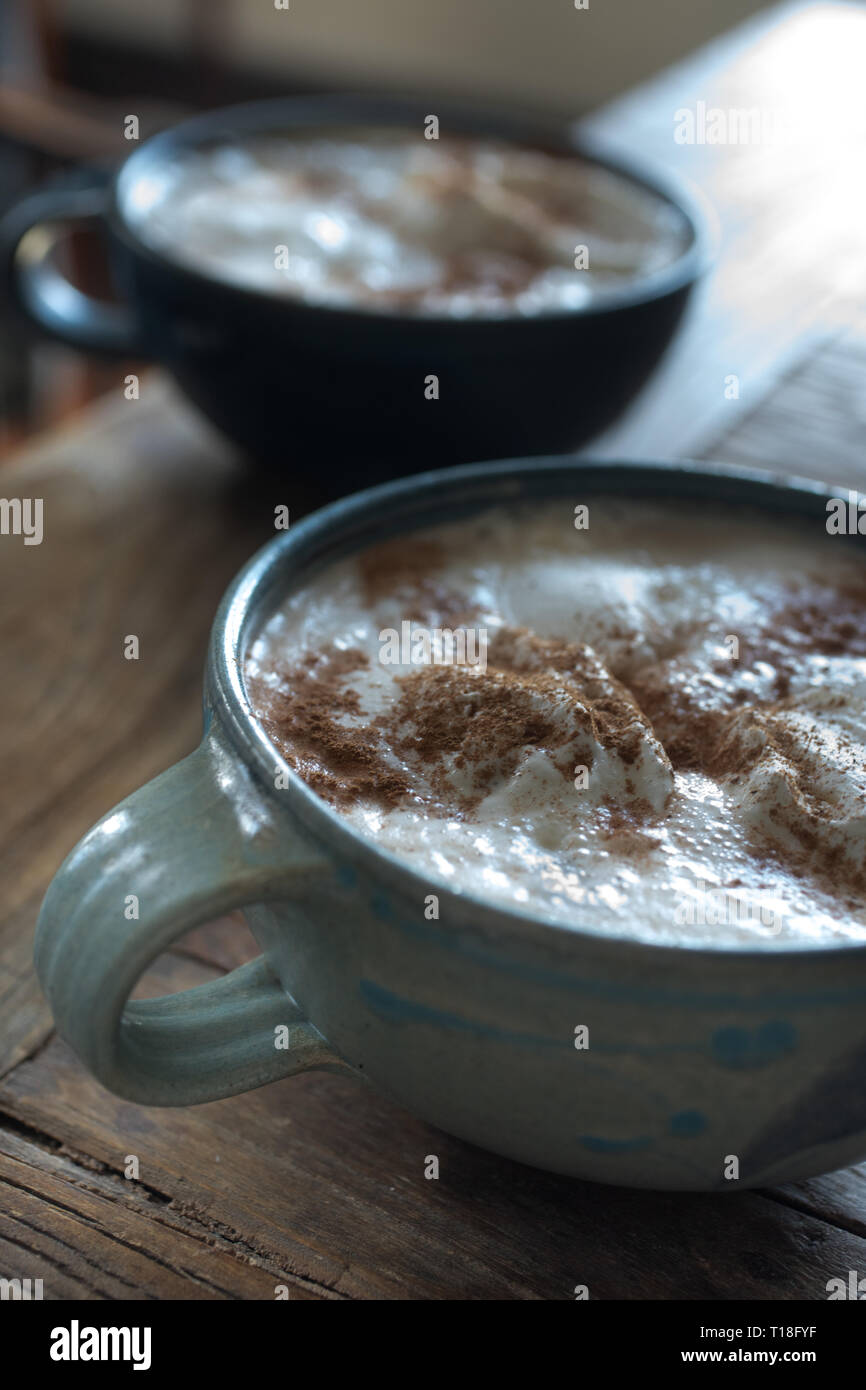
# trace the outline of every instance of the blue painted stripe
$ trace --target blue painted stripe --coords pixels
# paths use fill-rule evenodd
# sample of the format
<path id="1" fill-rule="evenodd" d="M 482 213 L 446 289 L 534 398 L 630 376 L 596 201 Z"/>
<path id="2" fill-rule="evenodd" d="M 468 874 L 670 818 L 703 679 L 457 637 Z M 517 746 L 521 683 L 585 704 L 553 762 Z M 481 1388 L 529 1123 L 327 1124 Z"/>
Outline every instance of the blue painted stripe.
<path id="1" fill-rule="evenodd" d="M 451 1012 L 442 1010 L 396 995 L 370 979 L 361 979 L 359 987 L 363 1000 L 376 1014 L 390 1022 L 427 1024 L 438 1027 L 467 1032 L 477 1036 L 515 1045 L 559 1049 L 573 1049 L 573 1038 L 559 1039 L 509 1030 L 475 1020 L 469 1020 Z"/>
<path id="2" fill-rule="evenodd" d="M 707 993 L 664 986 L 630 985 L 606 980 L 570 976 L 565 965 L 554 968 L 507 960 L 495 944 L 488 946 L 461 938 L 457 930 L 451 937 L 443 933 L 441 922 L 431 927 L 418 920 L 398 916 L 389 901 L 386 913 L 382 900 L 377 896 L 377 915 L 401 931 L 440 949 L 454 950 L 476 964 L 515 976 L 526 983 L 536 983 L 562 991 L 582 994 L 605 1002 L 685 1008 L 706 1011 L 714 1009 L 748 1012 L 779 1012 L 789 1010 L 827 1008 L 866 1003 L 866 983 L 816 991 L 769 990 L 756 995 L 733 993 Z M 826 960 L 826 953 L 816 952 L 816 959 Z M 621 942 L 623 952 L 628 953 L 628 942 Z M 777 967 L 782 957 L 776 955 L 773 961 Z M 752 969 L 760 969 L 760 961 L 756 961 Z M 719 952 L 720 961 L 724 962 L 724 952 Z M 743 964 L 744 972 L 751 967 Z"/>

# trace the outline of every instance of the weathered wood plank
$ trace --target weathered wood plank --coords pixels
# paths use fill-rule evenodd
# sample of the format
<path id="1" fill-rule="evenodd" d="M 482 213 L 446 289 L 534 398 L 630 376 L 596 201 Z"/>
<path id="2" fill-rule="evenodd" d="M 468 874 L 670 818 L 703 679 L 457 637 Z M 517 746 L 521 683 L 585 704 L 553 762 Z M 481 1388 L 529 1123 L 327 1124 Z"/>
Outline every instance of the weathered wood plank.
<path id="1" fill-rule="evenodd" d="M 866 379 L 866 333 L 862 325 L 827 343 L 816 344 L 813 351 L 786 377 L 764 402 L 719 438 L 706 443 L 702 454 L 757 467 L 776 467 L 782 471 L 860 490 L 866 485 L 866 411 L 863 401 L 863 384 Z"/>
<path id="2" fill-rule="evenodd" d="M 612 457 L 689 456 L 751 410 L 791 363 L 800 358 L 813 340 L 838 332 L 850 321 L 852 308 L 866 305 L 866 264 L 862 252 L 861 166 L 866 120 L 862 99 L 862 72 L 866 66 L 866 9 L 860 4 L 791 5 L 719 40 L 594 114 L 583 125 L 610 146 L 653 161 L 696 186 L 716 211 L 721 232 L 717 267 L 652 383 L 626 415 L 586 451 Z M 737 140 L 739 114 L 756 111 L 764 124 L 757 139 Z M 716 134 L 701 141 L 700 110 L 723 113 Z M 674 132 L 688 133 L 683 111 L 695 117 L 695 143 L 678 143 Z M 727 396 L 730 377 L 738 378 L 739 399 Z"/>
<path id="3" fill-rule="evenodd" d="M 193 746 L 199 731 L 200 678 L 206 635 L 220 592 L 239 564 L 270 532 L 274 502 L 293 502 L 291 478 L 278 491 L 245 481 L 226 450 L 157 374 L 144 378 L 138 403 L 116 398 L 84 416 L 77 427 L 37 444 L 3 473 L 5 494 L 44 497 L 46 536 L 41 547 L 0 546 L 0 644 L 8 677 L 0 686 L 0 728 L 14 732 L 1 749 L 0 874 L 6 886 L 0 917 L 0 1097 L 0 1274 L 32 1250 L 55 1297 L 271 1297 L 277 1276 L 292 1284 L 292 1297 L 409 1298 L 569 1298 L 579 1282 L 600 1298 L 824 1298 L 827 1278 L 866 1266 L 866 1166 L 765 1194 L 683 1197 L 594 1188 L 509 1164 L 434 1131 L 360 1085 L 333 1076 L 305 1076 L 235 1100 L 181 1112 L 145 1111 L 106 1095 L 55 1038 L 31 968 L 31 930 L 44 888 L 66 851 L 98 814 Z M 727 46 L 698 57 L 609 111 L 596 123 L 607 135 L 695 174 L 723 209 L 726 231 L 723 262 L 704 302 L 645 399 L 601 447 L 643 455 L 695 451 L 862 485 L 864 340 L 825 341 L 866 294 L 859 227 L 833 193 L 852 184 L 843 141 L 771 160 L 766 149 L 672 145 L 672 119 L 678 105 L 753 105 L 756 89 L 785 96 L 783 53 L 802 53 L 811 40 L 799 21 L 730 64 Z M 236 916 L 195 932 L 152 971 L 143 992 L 183 987 L 248 958 L 255 946 Z M 808 343 L 817 345 L 765 404 L 755 408 L 761 391 Z M 843 22 L 854 63 L 864 44 L 863 11 L 850 7 Z M 827 80 L 843 94 L 825 109 L 835 121 L 852 91 L 826 65 Z M 119 1175 L 129 1152 L 142 1161 L 142 1185 L 136 1189 Z M 121 640 L 129 632 L 141 638 L 141 660 L 125 662 Z M 422 1177 L 429 1152 L 440 1158 L 440 1181 Z M 725 399 L 724 376 L 740 376 L 740 400 Z"/>
<path id="4" fill-rule="evenodd" d="M 4 1193 L 0 1222 L 0 1270 L 5 1278 L 42 1279 L 44 1299 L 274 1299 L 277 1286 L 287 1286 L 290 1299 L 318 1299 L 324 1295 L 303 1285 L 238 1241 L 232 1243 L 204 1225 L 175 1214 L 138 1185 L 88 1160 L 83 1167 L 63 1152 L 54 1152 L 0 1128 L 0 1180 Z"/>
<path id="5" fill-rule="evenodd" d="M 769 1194 L 773 1199 L 787 1203 L 808 1214 L 819 1218 L 859 1236 L 866 1237 L 866 1163 L 825 1175 L 821 1177 L 775 1189 Z"/>
<path id="6" fill-rule="evenodd" d="M 201 674 L 208 631 L 222 590 L 244 559 L 272 532 L 274 502 L 263 490 L 248 486 L 240 497 L 238 474 L 226 446 L 218 444 L 157 374 L 143 380 L 141 400 L 105 402 L 85 415 L 76 428 L 42 441 L 3 471 L 5 495 L 43 498 L 45 535 L 41 546 L 25 547 L 21 538 L 7 537 L 0 548 L 0 643 L 7 677 L 0 686 L 0 727 L 8 732 L 0 747 L 0 869 L 6 890 L 0 912 L 0 1072 L 14 1065 L 45 1037 L 51 1024 L 32 971 L 32 929 L 45 888 L 62 859 L 89 825 L 129 792 L 192 749 L 200 736 Z M 122 645 L 128 633 L 139 637 L 140 659 L 125 660 Z"/>
<path id="7" fill-rule="evenodd" d="M 62 1042 L 53 1039 L 34 1061 L 22 1063 L 0 1086 L 0 1113 L 56 1140 L 113 1175 L 121 1173 L 128 1153 L 139 1156 L 142 1183 L 166 1200 L 153 1219 L 187 1217 L 313 1287 L 352 1298 L 569 1299 L 580 1283 L 596 1298 L 823 1298 L 828 1278 L 866 1265 L 866 1238 L 756 1193 L 690 1196 L 605 1189 L 540 1173 L 477 1150 L 428 1127 L 360 1083 L 328 1075 L 307 1075 L 228 1101 L 171 1113 L 145 1110 L 109 1096 L 86 1074 Z M 164 957 L 150 989 L 189 986 L 212 973 L 190 960 Z M 424 1180 L 425 1158 L 434 1153 L 440 1160 L 440 1180 Z"/>

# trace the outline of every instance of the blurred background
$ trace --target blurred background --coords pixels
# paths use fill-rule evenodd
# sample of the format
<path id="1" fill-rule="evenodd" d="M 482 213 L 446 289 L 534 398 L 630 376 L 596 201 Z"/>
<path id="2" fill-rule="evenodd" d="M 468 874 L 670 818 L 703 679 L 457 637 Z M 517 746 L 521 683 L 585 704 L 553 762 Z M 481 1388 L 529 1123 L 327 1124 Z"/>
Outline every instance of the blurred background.
<path id="1" fill-rule="evenodd" d="M 577 10 L 573 0 L 535 0 L 521 4 L 489 0 L 279 0 L 0 0 L 0 212 L 44 178 L 83 161 L 113 163 L 130 150 L 123 138 L 123 116 L 138 114 L 142 138 L 193 110 L 256 97 L 331 90 L 418 91 L 514 104 L 579 117 L 768 5 L 770 0 L 667 0 L 660 6 L 641 0 L 589 0 L 589 9 Z M 64 347 L 40 341 L 13 322 L 4 301 L 0 321 L 0 458 L 31 433 L 65 417 L 117 379 L 117 365 L 102 366 Z M 100 259 L 86 243 L 71 247 L 76 278 L 99 293 Z"/>

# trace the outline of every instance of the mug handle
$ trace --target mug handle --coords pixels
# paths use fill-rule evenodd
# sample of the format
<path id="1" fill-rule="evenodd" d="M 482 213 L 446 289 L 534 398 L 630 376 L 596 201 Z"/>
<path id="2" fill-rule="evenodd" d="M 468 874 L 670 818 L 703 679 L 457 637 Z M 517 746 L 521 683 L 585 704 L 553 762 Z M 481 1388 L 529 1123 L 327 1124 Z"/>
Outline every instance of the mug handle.
<path id="1" fill-rule="evenodd" d="M 0 250 L 11 297 L 21 311 L 52 337 L 89 352 L 130 357 L 148 357 L 132 313 L 128 306 L 102 301 L 79 290 L 59 269 L 54 256 L 58 247 L 68 236 L 70 223 L 104 219 L 109 201 L 108 175 L 88 172 L 86 183 L 66 177 L 27 196 L 10 210 L 0 225 Z"/>
<path id="2" fill-rule="evenodd" d="M 190 928 L 242 905 L 291 896 L 303 882 L 324 872 L 327 861 L 285 834 L 244 767 L 212 731 L 195 752 L 131 795 L 90 830 L 68 856 L 49 887 L 37 924 L 35 954 L 37 973 L 61 1034 L 105 1087 L 138 1104 L 180 1107 L 230 1096 L 307 1069 L 351 1070 L 303 1015 L 261 957 L 206 985 L 154 999 L 127 1002 L 136 982 L 153 960 Z"/>

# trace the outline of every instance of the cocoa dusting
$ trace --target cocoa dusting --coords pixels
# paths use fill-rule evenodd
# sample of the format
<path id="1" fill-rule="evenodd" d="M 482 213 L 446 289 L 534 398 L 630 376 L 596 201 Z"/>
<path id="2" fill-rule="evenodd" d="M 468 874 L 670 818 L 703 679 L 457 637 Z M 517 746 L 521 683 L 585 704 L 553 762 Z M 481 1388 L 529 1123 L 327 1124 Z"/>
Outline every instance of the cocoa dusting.
<path id="1" fill-rule="evenodd" d="M 614 752 L 627 766 L 634 763 L 650 727 L 629 691 L 609 673 L 594 652 L 580 644 L 540 639 L 523 629 L 504 629 L 489 645 L 486 671 L 470 665 L 424 665 L 397 680 L 397 699 L 386 712 L 365 721 L 357 692 L 344 684 L 353 672 L 370 663 L 362 652 L 329 648 L 306 656 L 293 673 L 285 673 L 277 690 L 251 681 L 251 695 L 268 731 L 292 766 L 322 795 L 339 807 L 365 799 L 386 810 L 410 798 L 437 815 L 468 815 L 499 780 L 507 779 L 517 768 L 527 748 L 542 748 L 566 780 L 574 777 L 572 743 L 581 735 Z M 646 804 L 632 802 L 630 823 L 652 813 Z M 593 763 L 590 746 L 580 756 L 589 769 Z M 417 777 L 408 777 L 405 768 L 417 770 Z"/>
<path id="2" fill-rule="evenodd" d="M 674 661 L 639 670 L 629 682 L 630 692 L 664 748 L 675 771 L 699 771 L 708 775 L 721 774 L 724 769 L 718 765 L 719 747 L 732 717 L 741 704 L 733 690 L 725 693 L 721 708 L 713 708 L 712 703 L 720 698 L 716 687 L 707 681 L 704 688 L 694 673 Z"/>
<path id="3" fill-rule="evenodd" d="M 768 614 L 757 633 L 738 633 L 739 650 L 737 660 L 721 657 L 711 663 L 711 674 L 725 678 L 722 687 L 700 668 L 675 658 L 638 671 L 629 681 L 629 688 L 663 745 L 676 771 L 699 771 L 719 779 L 742 772 L 742 756 L 728 737 L 733 717 L 747 705 L 782 709 L 790 694 L 791 680 L 807 655 L 866 656 L 866 585 L 831 586 L 809 577 L 781 604 L 768 601 Z M 759 666 L 773 669 L 772 700 L 760 701 L 743 679 Z"/>
<path id="4" fill-rule="evenodd" d="M 599 808 L 599 816 L 607 848 L 610 852 L 637 859 L 661 844 L 661 839 L 647 827 L 654 818 L 653 808 L 645 799 L 636 798 L 623 807 L 610 799 Z"/>
<path id="5" fill-rule="evenodd" d="M 598 743 L 615 754 L 627 765 L 632 765 L 638 757 L 643 739 L 649 728 L 648 721 L 628 688 L 613 676 L 593 650 L 579 643 L 540 638 L 525 629 L 505 628 L 491 643 L 488 661 L 496 667 L 534 677 L 545 672 L 556 672 L 568 679 L 581 700 L 589 705 L 591 731 Z"/>
<path id="6" fill-rule="evenodd" d="M 400 680 L 401 699 L 380 723 L 402 758 L 422 764 L 442 814 L 465 814 L 473 809 L 499 778 L 507 778 L 515 771 L 524 748 L 547 746 L 554 734 L 554 723 L 540 711 L 532 694 L 542 694 L 540 682 L 531 692 L 512 674 L 489 668 L 485 674 L 467 666 L 423 667 Z M 460 795 L 447 775 L 445 759 L 452 759 L 455 769 L 473 768 L 473 792 Z M 545 691 L 553 699 L 562 697 L 562 690 L 551 677 Z"/>
<path id="7" fill-rule="evenodd" d="M 801 651 L 809 651 L 824 655 L 866 656 L 866 582 L 859 585 L 852 582 L 831 586 L 811 576 L 804 585 L 793 593 L 790 603 L 774 614 L 763 635 L 783 645 L 786 640 Z"/>
<path id="8" fill-rule="evenodd" d="M 738 635 L 738 659 L 687 657 L 680 652 L 635 670 L 641 634 L 629 634 L 612 614 L 608 635 L 619 640 L 618 668 L 629 672 L 628 685 L 611 673 L 602 656 L 581 643 L 540 637 L 517 626 L 497 631 L 487 647 L 486 669 L 460 664 L 418 666 L 392 683 L 393 702 L 379 715 L 364 709 L 351 677 L 371 664 L 364 652 L 328 646 L 283 671 L 277 688 L 252 679 L 249 696 L 270 736 L 288 761 L 313 789 L 339 809 L 364 801 L 385 811 L 411 804 L 436 817 L 471 818 L 482 799 L 516 772 L 529 750 L 542 750 L 565 780 L 574 778 L 575 745 L 582 747 L 579 761 L 591 769 L 594 743 L 611 752 L 626 768 L 626 803 L 606 802 L 596 808 L 597 824 L 611 852 L 634 857 L 661 844 L 652 827 L 661 817 L 637 793 L 636 765 L 649 736 L 656 736 L 676 772 L 699 772 L 719 783 L 742 786 L 762 759 L 776 758 L 790 789 L 790 799 L 765 811 L 784 834 L 785 849 L 754 832 L 751 847 L 757 865 L 779 862 L 791 873 L 820 879 L 832 893 L 866 889 L 866 864 L 853 864 L 826 832 L 839 810 L 820 793 L 826 746 L 804 721 L 792 721 L 799 708 L 790 686 L 804 659 L 816 656 L 866 656 L 866 584 L 832 585 L 808 574 L 783 594 L 769 588 L 760 624 Z M 447 556 L 436 541 L 409 537 L 371 547 L 358 558 L 364 597 L 370 606 L 391 598 L 410 621 L 457 628 L 480 620 L 465 596 L 446 582 Z M 866 777 L 860 745 L 847 746 L 850 770 Z M 846 757 L 846 740 L 836 734 L 837 756 Z"/>
<path id="9" fill-rule="evenodd" d="M 413 622 L 434 626 L 440 621 L 454 623 L 471 621 L 473 610 L 467 597 L 448 585 L 441 575 L 445 568 L 446 554 L 436 541 L 412 536 L 383 542 L 370 547 L 360 555 L 358 562 L 365 600 L 371 607 L 386 597 L 399 600 L 402 617 Z"/>
<path id="10" fill-rule="evenodd" d="M 650 729 L 632 697 L 589 648 L 576 643 L 541 639 L 524 629 L 508 628 L 497 634 L 488 648 L 486 673 L 469 666 L 424 667 L 400 679 L 401 699 L 388 715 L 375 722 L 403 761 L 419 760 L 445 813 L 468 815 L 498 781 L 511 777 L 528 748 L 543 749 L 565 779 L 573 779 L 573 743 L 581 735 L 616 753 L 625 764 L 633 764 Z M 452 768 L 472 770 L 472 792 L 457 793 Z M 587 768 L 592 766 L 591 748 L 581 754 Z M 640 819 L 640 807 L 635 803 L 633 815 Z"/>
<path id="11" fill-rule="evenodd" d="M 284 672 L 277 689 L 254 679 L 249 682 L 251 700 L 264 726 L 287 761 L 315 791 L 336 806 L 347 806 L 360 799 L 368 799 L 386 809 L 399 803 L 411 791 L 405 779 L 387 764 L 379 736 L 367 728 L 349 725 L 344 717 L 362 715 L 358 692 L 343 684 L 349 675 L 370 665 L 366 654 L 356 649 L 340 649 L 332 644 L 319 653 L 308 653 L 293 670 Z"/>

